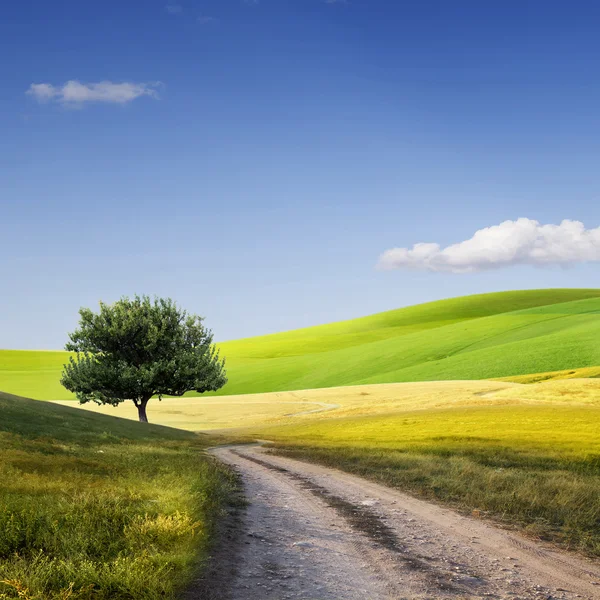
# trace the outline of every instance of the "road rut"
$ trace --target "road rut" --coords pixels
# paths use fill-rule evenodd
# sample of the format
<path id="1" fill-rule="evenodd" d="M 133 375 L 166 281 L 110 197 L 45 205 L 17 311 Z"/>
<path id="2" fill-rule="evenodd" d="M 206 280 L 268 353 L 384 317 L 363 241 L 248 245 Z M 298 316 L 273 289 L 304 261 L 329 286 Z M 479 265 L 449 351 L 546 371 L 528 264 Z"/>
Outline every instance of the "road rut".
<path id="1" fill-rule="evenodd" d="M 235 468 L 242 476 L 249 505 L 245 515 L 245 529 L 235 577 L 229 583 L 228 597 L 232 600 L 301 600 L 504 599 L 600 599 L 600 564 L 555 550 L 475 518 L 462 516 L 452 511 L 340 471 L 267 453 L 261 446 L 216 447 L 211 454 Z"/>

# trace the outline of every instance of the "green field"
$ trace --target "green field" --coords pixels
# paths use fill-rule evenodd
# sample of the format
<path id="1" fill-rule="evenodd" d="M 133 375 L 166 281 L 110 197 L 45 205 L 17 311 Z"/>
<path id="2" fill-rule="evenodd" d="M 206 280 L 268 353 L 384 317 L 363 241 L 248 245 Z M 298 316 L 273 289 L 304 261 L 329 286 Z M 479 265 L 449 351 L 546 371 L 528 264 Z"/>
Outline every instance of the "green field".
<path id="1" fill-rule="evenodd" d="M 435 302 L 392 311 L 354 320 L 272 335 L 218 344 L 227 360 L 229 382 L 218 395 L 242 394 L 376 383 L 443 380 L 486 379 L 596 366 L 600 364 L 600 290 L 563 289 L 518 291 L 472 296 Z M 0 351 L 0 390 L 39 399 L 72 399 L 71 395 L 59 385 L 61 367 L 67 358 L 63 352 Z"/>
<path id="2" fill-rule="evenodd" d="M 158 426 L 147 427 L 129 421 L 21 398 L 0 394 L 0 598 L 30 600 L 77 600 L 142 599 L 149 600 L 174 598 L 201 566 L 207 555 L 217 519 L 233 494 L 236 482 L 230 473 L 201 453 L 205 444 L 198 435 Z"/>

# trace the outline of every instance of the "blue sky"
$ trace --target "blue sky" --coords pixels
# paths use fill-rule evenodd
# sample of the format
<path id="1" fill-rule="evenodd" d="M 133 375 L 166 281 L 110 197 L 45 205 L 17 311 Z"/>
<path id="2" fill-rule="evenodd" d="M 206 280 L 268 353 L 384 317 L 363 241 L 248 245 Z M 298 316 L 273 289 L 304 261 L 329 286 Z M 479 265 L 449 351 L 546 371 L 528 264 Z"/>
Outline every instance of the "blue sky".
<path id="1" fill-rule="evenodd" d="M 367 0 L 273 0 L 137 1 L 24 0 L 5 4 L 0 22 L 0 196 L 1 250 L 0 348 L 61 348 L 77 320 L 77 308 L 137 293 L 167 295 L 206 318 L 217 339 L 230 339 L 355 317 L 442 297 L 515 288 L 598 286 L 597 246 L 566 269 L 553 259 L 545 267 L 513 259 L 471 272 L 410 266 L 396 257 L 391 271 L 374 268 L 384 251 L 430 241 L 443 247 L 470 239 L 476 231 L 522 217 L 557 226 L 565 219 L 580 221 L 590 230 L 598 227 L 600 136 L 600 3 L 595 1 Z"/>

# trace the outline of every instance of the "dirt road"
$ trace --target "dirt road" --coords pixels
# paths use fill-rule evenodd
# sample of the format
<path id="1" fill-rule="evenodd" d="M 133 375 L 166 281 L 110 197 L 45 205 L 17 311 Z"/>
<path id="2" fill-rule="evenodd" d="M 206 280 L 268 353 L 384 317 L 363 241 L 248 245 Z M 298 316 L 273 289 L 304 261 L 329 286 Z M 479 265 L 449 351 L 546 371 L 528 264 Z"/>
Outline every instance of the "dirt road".
<path id="1" fill-rule="evenodd" d="M 547 548 L 518 535 L 348 474 L 319 466 L 270 455 L 258 446 L 231 446 L 214 449 L 213 454 L 239 471 L 243 478 L 249 503 L 236 576 L 231 583 L 230 596 L 232 600 L 289 600 L 478 599 L 600 599 L 600 565 Z"/>

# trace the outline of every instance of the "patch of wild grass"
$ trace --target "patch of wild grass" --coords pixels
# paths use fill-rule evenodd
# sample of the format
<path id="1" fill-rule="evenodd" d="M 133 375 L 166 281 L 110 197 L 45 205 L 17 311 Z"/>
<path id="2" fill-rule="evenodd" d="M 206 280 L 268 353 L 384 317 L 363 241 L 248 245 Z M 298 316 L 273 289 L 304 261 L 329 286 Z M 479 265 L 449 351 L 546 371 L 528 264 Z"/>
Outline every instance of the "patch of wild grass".
<path id="1" fill-rule="evenodd" d="M 535 536 L 554 541 L 595 556 L 600 556 L 600 410 L 593 407 L 564 407 L 509 406 L 402 413 L 385 416 L 330 420 L 322 423 L 273 428 L 260 432 L 264 438 L 278 441 L 277 451 L 345 470 L 373 480 L 469 511 L 475 510 L 505 523 L 519 526 Z"/>
<path id="2" fill-rule="evenodd" d="M 161 599 L 174 598 L 206 557 L 215 523 L 226 503 L 235 484 L 231 474 L 202 454 L 200 440 L 193 435 L 157 427 L 144 428 L 138 424 L 0 395 L 0 522 L 0 599 L 48 600 Z"/>
<path id="3" fill-rule="evenodd" d="M 288 456 L 310 460 L 329 466 L 342 469 L 389 486 L 412 492 L 428 499 L 437 500 L 470 511 L 476 509 L 505 523 L 518 525 L 539 538 L 560 542 L 570 548 L 600 557 L 600 468 L 576 462 L 557 462 L 532 454 L 530 465 L 522 455 L 513 463 L 504 459 L 501 466 L 496 466 L 486 450 L 482 452 L 473 451 L 467 454 L 439 452 L 439 448 L 398 450 L 385 449 L 314 447 L 299 445 L 279 445 L 277 451 Z"/>

